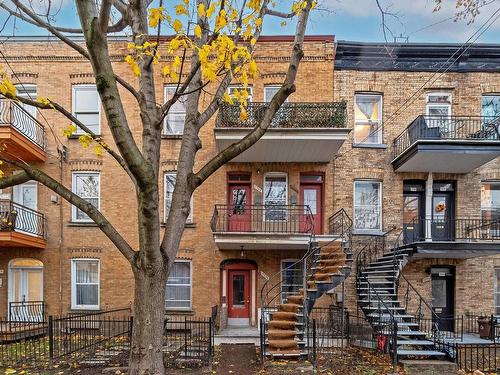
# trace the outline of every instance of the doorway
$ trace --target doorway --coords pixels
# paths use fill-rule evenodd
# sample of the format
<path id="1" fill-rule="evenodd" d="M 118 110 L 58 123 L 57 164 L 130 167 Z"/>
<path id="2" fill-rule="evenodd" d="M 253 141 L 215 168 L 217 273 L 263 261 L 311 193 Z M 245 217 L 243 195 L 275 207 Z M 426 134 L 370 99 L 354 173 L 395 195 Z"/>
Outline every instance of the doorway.
<path id="1" fill-rule="evenodd" d="M 228 315 L 229 319 L 244 319 L 247 324 L 250 317 L 250 270 L 228 270 Z"/>
<path id="2" fill-rule="evenodd" d="M 437 323 L 440 331 L 454 331 L 454 320 L 450 318 L 454 317 L 454 309 L 455 272 L 454 267 L 444 267 L 441 266 L 437 267 L 431 267 L 430 271 L 432 283 L 432 307 L 435 314 L 434 320 L 438 319 Z"/>
<path id="3" fill-rule="evenodd" d="M 228 230 L 231 232 L 247 232 L 252 231 L 252 221 L 251 198 L 251 174 L 229 174 L 228 177 Z"/>
<path id="4" fill-rule="evenodd" d="M 431 232 L 433 241 L 453 241 L 455 238 L 455 195 L 453 182 L 436 182 L 434 184 L 432 202 L 432 219 Z"/>
<path id="5" fill-rule="evenodd" d="M 410 243 L 420 241 L 424 239 L 424 221 L 423 221 L 425 209 L 425 192 L 424 183 L 419 181 L 411 182 L 405 181 L 403 189 L 403 226 L 405 243 Z"/>
<path id="6" fill-rule="evenodd" d="M 13 187 L 13 196 L 14 208 L 17 208 L 17 211 L 15 224 L 15 228 L 18 232 L 30 234 L 37 231 L 35 227 L 36 221 L 35 216 L 31 210 L 36 211 L 37 209 L 37 183 L 34 181 L 30 181 Z M 23 206 L 21 207 L 16 207 L 16 205 Z"/>
<path id="7" fill-rule="evenodd" d="M 318 235 L 323 233 L 323 222 L 322 218 L 323 200 L 323 181 L 324 179 L 322 174 L 300 174 L 300 204 L 308 207 L 304 207 L 304 217 L 301 221 L 301 231 L 306 232 L 309 228 L 310 224 L 306 217 L 306 215 L 310 213 L 312 217 L 313 233 Z"/>
<path id="8" fill-rule="evenodd" d="M 24 320 L 33 321 L 43 319 L 43 313 L 42 309 L 34 308 L 28 302 L 43 302 L 43 263 L 35 259 L 15 259 L 9 262 L 8 271 L 8 277 L 9 287 L 8 292 L 9 310 L 9 315 L 15 320 Z"/>

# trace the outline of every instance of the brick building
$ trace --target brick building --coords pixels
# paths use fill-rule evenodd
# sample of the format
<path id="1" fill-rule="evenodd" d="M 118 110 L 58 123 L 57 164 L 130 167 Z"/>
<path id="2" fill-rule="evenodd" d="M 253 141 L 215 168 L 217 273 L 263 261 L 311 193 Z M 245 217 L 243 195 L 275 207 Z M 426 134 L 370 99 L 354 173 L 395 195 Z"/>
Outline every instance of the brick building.
<path id="1" fill-rule="evenodd" d="M 454 116 L 499 116 L 500 104 L 500 46 L 475 46 L 452 65 L 457 45 L 383 45 L 337 42 L 331 37 L 307 36 L 302 60 L 296 82 L 297 90 L 274 118 L 272 129 L 254 146 L 215 173 L 195 193 L 177 261 L 168 282 L 166 308 L 181 313 L 209 314 L 212 306 L 220 306 L 221 324 L 257 324 L 261 289 L 268 279 L 278 283 L 274 298 L 278 300 L 302 287 L 302 265 L 296 262 L 308 251 L 313 234 L 315 243 L 327 244 L 336 239 L 334 213 L 343 208 L 353 220 L 354 252 L 361 250 L 365 241 L 381 236 L 393 227 L 404 227 L 406 241 L 414 245 L 415 254 L 402 272 L 429 301 L 446 282 L 444 313 L 458 314 L 474 308 L 489 313 L 498 308 L 494 298 L 500 270 L 500 258 L 492 255 L 500 250 L 497 228 L 488 227 L 475 237 L 460 232 L 466 217 L 477 218 L 479 224 L 498 217 L 500 206 L 500 144 L 497 134 L 484 131 L 484 117 L 458 118 Z M 0 230 L 0 315 L 9 314 L 9 302 L 44 301 L 48 313 L 94 310 L 131 305 L 133 281 L 127 262 L 87 217 L 43 186 L 31 183 L 2 191 L 2 210 L 12 222 L 11 211 L 16 210 L 15 230 Z M 137 242 L 134 204 L 124 198 L 135 193 L 124 172 L 107 156 L 99 158 L 81 147 L 77 139 L 64 139 L 61 134 L 68 121 L 54 110 L 37 113 L 31 108 L 20 109 L 18 104 L 1 102 L 0 136 L 14 150 L 98 206 L 132 245 Z M 6 42 L 4 54 L 15 72 L 11 78 L 23 95 L 49 97 L 67 108 L 111 142 L 97 96 L 90 64 L 65 45 L 45 38 L 15 38 Z M 245 135 L 284 77 L 293 39 L 288 37 L 261 37 L 255 51 L 261 74 L 251 85 L 248 122 L 241 124 L 233 107 L 224 106 L 200 134 L 203 147 L 198 155 L 197 166 L 202 165 L 220 149 Z M 183 124 L 183 108 L 180 103 L 167 118 L 162 143 L 161 158 L 164 216 L 175 179 L 176 161 Z M 132 72 L 123 61 L 127 40 L 116 39 L 112 44 L 115 72 L 133 82 Z M 131 96 L 123 90 L 126 111 L 134 134 L 140 135 L 138 116 Z M 345 299 L 349 309 L 356 309 L 355 274 L 345 281 Z M 173 84 L 158 73 L 156 92 L 158 100 L 167 99 Z M 323 303 L 342 301 L 340 286 Z M 463 136 L 456 124 L 465 124 Z M 446 127 L 446 137 L 438 131 Z"/>

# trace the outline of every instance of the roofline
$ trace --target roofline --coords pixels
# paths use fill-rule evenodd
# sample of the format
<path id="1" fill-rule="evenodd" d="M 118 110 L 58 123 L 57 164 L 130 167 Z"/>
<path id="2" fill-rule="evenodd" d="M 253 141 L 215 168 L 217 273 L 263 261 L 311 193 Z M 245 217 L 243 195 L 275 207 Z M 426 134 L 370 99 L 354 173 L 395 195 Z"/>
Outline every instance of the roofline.
<path id="1" fill-rule="evenodd" d="M 464 45 L 463 43 L 447 43 L 425 42 L 407 42 L 403 43 L 385 42 L 367 42 L 359 41 L 341 40 L 337 40 L 335 44 L 340 45 L 358 47 L 381 47 L 383 48 L 388 46 L 391 47 L 413 48 L 420 47 L 424 48 L 426 47 L 431 48 L 442 47 L 457 48 Z M 473 43 L 471 47 L 489 47 L 500 48 L 500 43 Z"/>

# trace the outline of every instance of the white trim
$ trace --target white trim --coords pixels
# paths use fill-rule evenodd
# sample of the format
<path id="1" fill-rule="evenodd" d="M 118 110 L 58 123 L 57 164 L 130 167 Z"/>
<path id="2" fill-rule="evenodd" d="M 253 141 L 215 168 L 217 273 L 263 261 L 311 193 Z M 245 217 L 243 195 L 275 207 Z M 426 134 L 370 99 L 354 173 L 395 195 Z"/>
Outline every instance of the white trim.
<path id="1" fill-rule="evenodd" d="M 426 95 L 426 103 L 425 101 L 426 107 L 425 109 L 427 117 L 432 115 L 429 115 L 429 109 L 432 108 L 447 107 L 448 109 L 448 116 L 445 117 L 450 117 L 452 114 L 452 94 L 448 92 L 443 92 L 437 91 L 435 92 L 428 92 Z M 429 97 L 431 96 L 448 96 L 449 98 L 449 103 L 429 103 Z"/>
<path id="2" fill-rule="evenodd" d="M 173 106 L 172 106 L 169 111 L 167 115 L 165 117 L 163 123 L 162 135 L 180 135 L 184 134 L 185 120 L 186 113 L 186 109 L 184 106 L 184 111 L 172 111 Z M 177 133 L 169 132 L 167 132 L 167 119 L 170 114 L 175 115 L 183 115 L 184 117 L 184 122 L 182 127 L 182 131 Z M 164 103 L 166 103 L 169 98 L 167 91 L 173 89 L 174 94 L 177 88 L 177 85 L 173 84 L 165 84 L 164 87 L 163 91 L 164 97 Z M 179 100 L 179 98 L 177 102 L 181 102 Z M 184 98 L 186 97 L 182 97 L 180 98 Z"/>
<path id="3" fill-rule="evenodd" d="M 38 210 L 38 185 L 37 181 L 31 180 L 24 183 L 17 185 L 13 186 L 12 198 L 13 202 L 23 206 L 25 206 L 23 199 L 22 201 L 23 196 L 22 191 L 24 187 L 34 187 L 35 189 L 35 207 L 32 209 L 36 211 Z"/>
<path id="4" fill-rule="evenodd" d="M 256 319 L 257 320 L 255 315 L 256 313 L 256 288 L 257 290 L 256 281 L 257 277 L 256 279 L 257 270 L 253 269 L 251 271 L 251 294 L 250 299 L 251 319 L 251 324 L 253 327 L 256 323 Z"/>
<path id="5" fill-rule="evenodd" d="M 264 102 L 268 103 L 272 100 L 272 96 L 271 98 L 267 98 L 267 94 L 266 89 L 269 88 L 279 89 L 278 90 L 281 88 L 281 85 L 264 85 L 264 93 L 263 91 Z M 287 99 L 286 98 L 285 102 L 288 102 L 288 96 Z"/>
<path id="6" fill-rule="evenodd" d="M 72 258 L 71 261 L 71 309 L 80 310 L 100 310 L 100 284 L 101 264 L 100 259 L 96 258 Z M 76 263 L 80 261 L 96 261 L 98 268 L 98 273 L 97 280 L 98 278 L 97 287 L 97 305 L 76 305 Z"/>
<path id="7" fill-rule="evenodd" d="M 14 293 L 13 289 L 14 283 L 13 279 L 13 275 L 11 271 L 13 269 L 26 269 L 41 270 L 42 277 L 41 284 L 41 296 L 42 296 L 41 300 L 43 301 L 44 283 L 44 266 L 43 262 L 38 259 L 34 258 L 13 258 L 8 263 L 8 273 L 7 277 L 8 287 L 8 303 L 14 302 L 13 293 Z M 12 263 L 18 260 L 33 260 L 37 261 L 41 263 L 41 265 L 35 266 L 13 266 Z"/>
<path id="8" fill-rule="evenodd" d="M 97 110 L 98 114 L 98 131 L 95 133 L 100 136 L 101 132 L 101 103 L 99 95 L 95 84 L 73 84 L 72 87 L 72 114 L 76 117 L 75 109 L 76 107 L 76 93 L 79 89 L 84 90 L 95 89 L 98 101 L 98 106 Z M 75 134 L 80 135 L 84 134 L 84 132 L 80 130 L 77 125 L 77 130 Z"/>
<path id="9" fill-rule="evenodd" d="M 264 174 L 263 185 L 263 190 L 262 203 L 265 208 L 266 203 L 265 200 L 266 200 L 265 196 L 266 190 L 266 178 L 269 176 L 281 177 L 284 176 L 285 178 L 286 193 L 285 197 L 285 201 L 284 205 L 288 205 L 289 198 L 288 173 L 284 172 L 268 172 Z M 272 223 L 273 222 L 288 222 L 288 211 L 286 214 L 286 219 L 284 220 L 266 220 L 266 210 L 263 210 L 263 218 L 262 218 L 264 222 Z"/>
<path id="10" fill-rule="evenodd" d="M 76 194 L 75 187 L 76 189 L 76 177 L 79 175 L 97 175 L 98 183 L 98 197 L 97 195 L 98 202 L 97 209 L 100 210 L 101 194 L 101 179 L 100 172 L 96 171 L 72 171 L 72 192 Z M 77 223 L 86 223 L 93 222 L 93 220 L 89 218 L 90 219 L 77 219 L 76 214 L 78 209 L 75 205 L 71 205 L 71 221 Z"/>
<path id="11" fill-rule="evenodd" d="M 166 207 L 167 199 L 166 179 L 167 175 L 171 175 L 175 176 L 175 180 L 177 180 L 176 173 L 178 172 L 174 171 L 169 171 L 164 173 L 163 184 L 163 196 L 164 200 L 163 209 L 163 219 L 166 224 L 167 218 L 168 220 Z M 194 221 L 193 216 L 194 218 L 194 193 L 193 193 L 190 198 L 190 211 L 187 218 L 186 219 L 186 223 L 191 225 Z M 175 190 L 175 185 L 174 188 Z"/>
<path id="12" fill-rule="evenodd" d="M 353 182 L 353 230 L 359 232 L 357 231 L 361 231 L 365 234 L 369 234 L 371 233 L 375 234 L 379 234 L 383 227 L 383 205 L 382 207 L 383 201 L 383 181 L 376 179 L 355 179 Z M 363 182 L 377 183 L 379 186 L 378 202 L 379 212 L 379 228 L 356 228 L 356 218 L 355 220 L 356 214 L 356 183 Z"/>
<path id="13" fill-rule="evenodd" d="M 174 265 L 176 263 L 188 263 L 189 265 L 189 280 L 190 294 L 189 307 L 167 307 L 167 301 L 166 290 L 165 293 L 165 299 L 164 303 L 166 311 L 167 310 L 192 310 L 193 298 L 193 273 L 192 260 L 188 260 L 180 259 L 174 261 Z M 173 284 L 173 286 L 186 286 L 186 284 Z M 165 287 L 166 288 L 168 284 L 168 277 L 167 280 Z"/>
<path id="14" fill-rule="evenodd" d="M 353 144 L 357 144 L 378 145 L 383 144 L 383 137 L 384 133 L 383 126 L 383 94 L 379 92 L 358 92 L 354 94 L 354 113 L 353 117 L 354 121 L 353 134 Z M 377 97 L 381 100 L 379 100 L 378 110 L 377 131 L 375 135 L 377 142 L 369 142 L 371 132 L 361 140 L 356 140 L 356 125 L 366 126 L 367 125 L 371 125 L 370 121 L 366 120 L 356 120 L 355 109 L 357 103 L 356 99 L 359 97 Z"/>

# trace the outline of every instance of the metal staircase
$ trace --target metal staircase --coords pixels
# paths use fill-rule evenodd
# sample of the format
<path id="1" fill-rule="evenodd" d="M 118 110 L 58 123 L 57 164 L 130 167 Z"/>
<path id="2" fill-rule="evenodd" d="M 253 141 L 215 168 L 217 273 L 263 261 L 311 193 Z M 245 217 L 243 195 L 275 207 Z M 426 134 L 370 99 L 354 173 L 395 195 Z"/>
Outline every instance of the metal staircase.
<path id="1" fill-rule="evenodd" d="M 307 356 L 308 340 L 308 335 L 307 331 L 309 316 L 316 302 L 322 295 L 340 285 L 350 274 L 353 261 L 351 246 L 351 237 L 352 221 L 342 208 L 329 218 L 329 234 L 334 236 L 334 240 L 323 244 L 311 234 L 309 249 L 303 257 L 292 266 L 301 265 L 303 272 L 303 287 L 294 293 L 286 296 L 282 294 L 282 281 L 283 271 L 276 273 L 265 283 L 261 291 L 261 317 L 260 321 L 261 343 L 261 352 L 262 356 L 281 358 L 294 358 Z"/>
<path id="2" fill-rule="evenodd" d="M 414 250 L 409 246 L 404 245 L 403 232 L 398 235 L 396 242 L 386 247 L 387 232 L 385 236 L 375 239 L 363 247 L 356 257 L 357 274 L 356 279 L 356 286 L 358 297 L 358 305 L 380 339 L 377 344 L 391 353 L 395 364 L 399 358 L 446 358 L 446 353 L 436 348 L 435 341 L 440 335 L 437 323 L 439 319 L 435 314 L 430 304 L 422 297 L 401 272 L 407 263 Z M 405 288 L 399 288 L 401 282 L 405 283 Z"/>

